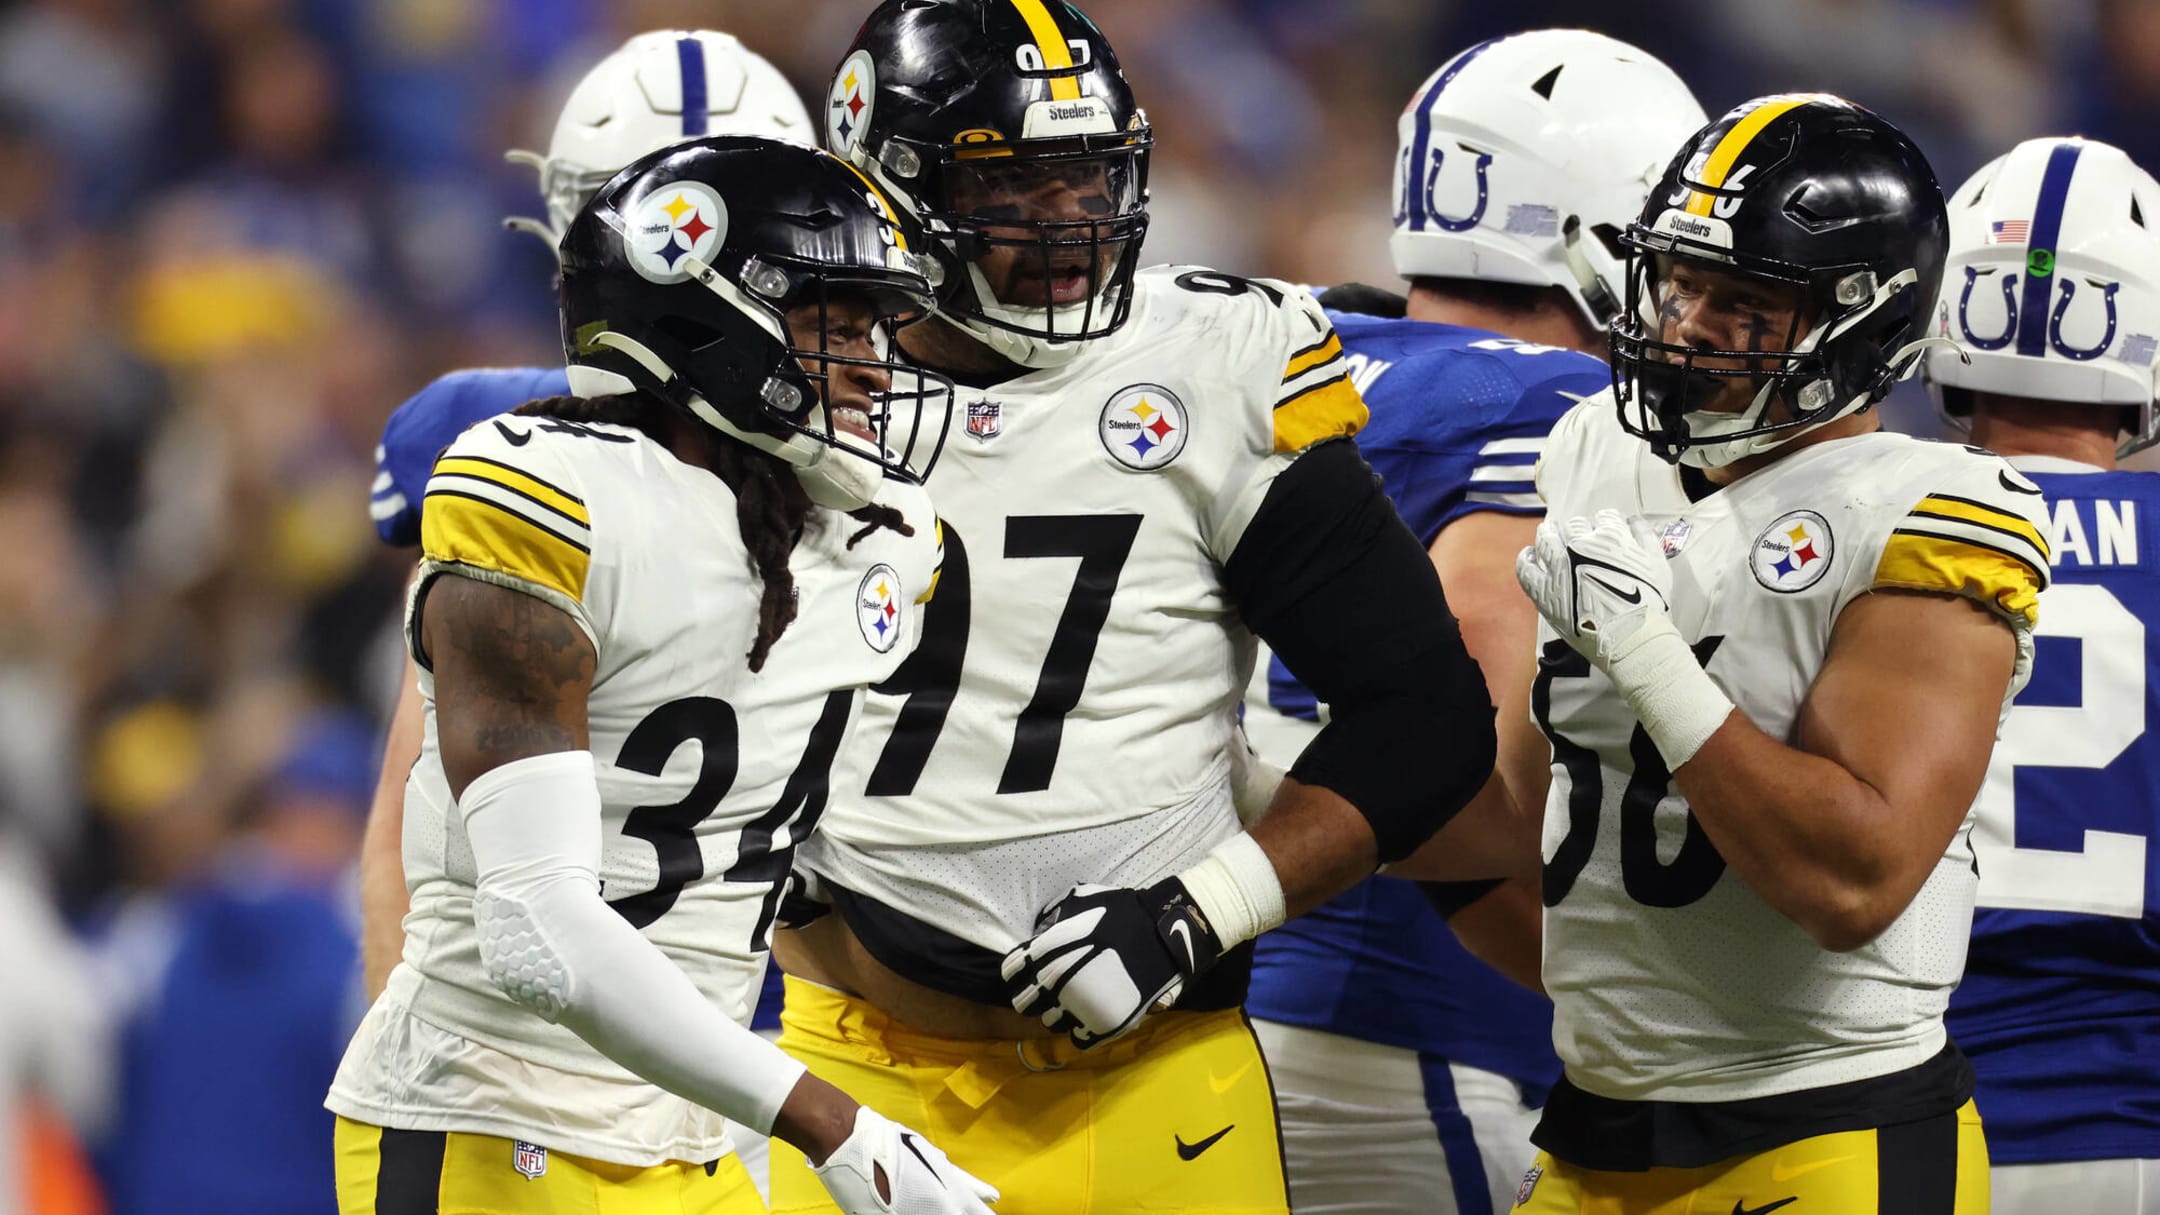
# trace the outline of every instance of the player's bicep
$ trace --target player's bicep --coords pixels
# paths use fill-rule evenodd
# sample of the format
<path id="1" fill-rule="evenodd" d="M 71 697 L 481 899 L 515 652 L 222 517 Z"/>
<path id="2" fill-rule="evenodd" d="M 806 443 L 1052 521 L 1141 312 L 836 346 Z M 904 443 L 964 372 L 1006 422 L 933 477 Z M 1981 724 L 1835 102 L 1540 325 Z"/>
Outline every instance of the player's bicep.
<path id="1" fill-rule="evenodd" d="M 454 797 L 481 774 L 516 760 L 558 752 L 582 750 L 588 746 L 587 703 L 596 665 L 596 650 L 583 628 L 564 610 L 526 591 L 454 574 L 432 578 L 416 606 L 416 631 L 433 669 L 438 742 L 445 771 Z"/>
<path id="2" fill-rule="evenodd" d="M 1978 793 L 1994 744 L 1999 716 L 2018 658 L 2019 640 L 2010 623 L 1974 601 L 1947 593 L 1881 591 L 1860 596 L 1839 615 L 1824 664 L 1801 707 L 1793 738 L 1800 749 L 1832 760 L 1878 792 L 1888 804 L 1912 815 L 1911 826 L 1928 834 L 1930 848 L 1939 853 Z"/>

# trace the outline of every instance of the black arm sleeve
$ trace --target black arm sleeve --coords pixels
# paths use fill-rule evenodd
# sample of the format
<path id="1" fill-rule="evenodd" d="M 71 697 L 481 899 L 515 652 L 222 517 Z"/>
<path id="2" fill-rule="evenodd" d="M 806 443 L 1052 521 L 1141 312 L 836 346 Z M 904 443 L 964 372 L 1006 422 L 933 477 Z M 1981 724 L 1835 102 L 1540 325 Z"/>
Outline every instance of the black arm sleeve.
<path id="1" fill-rule="evenodd" d="M 1352 442 L 1337 440 L 1312 448 L 1279 475 L 1225 566 L 1226 583 L 1248 626 L 1268 643 L 1293 674 L 1330 707 L 1331 720 L 1290 770 L 1296 780 L 1330 789 L 1352 803 L 1371 824 L 1383 862 L 1403 859 L 1439 829 L 1482 787 L 1494 767 L 1494 710 L 1479 671 L 1465 648 L 1428 555 L 1399 517 Z"/>

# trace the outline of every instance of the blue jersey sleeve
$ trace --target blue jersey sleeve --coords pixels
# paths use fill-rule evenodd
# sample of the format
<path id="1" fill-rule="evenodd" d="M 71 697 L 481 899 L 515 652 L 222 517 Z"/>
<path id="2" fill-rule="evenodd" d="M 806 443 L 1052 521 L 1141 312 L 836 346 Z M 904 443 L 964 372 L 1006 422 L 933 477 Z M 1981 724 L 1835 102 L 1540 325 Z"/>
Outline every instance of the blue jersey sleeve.
<path id="1" fill-rule="evenodd" d="M 1435 326 L 1424 350 L 1394 361 L 1378 361 L 1367 396 L 1374 420 L 1359 442 L 1409 526 L 1428 546 L 1448 524 L 1481 510 L 1530 515 L 1544 512 L 1532 478 L 1548 434 L 1561 417 L 1580 400 L 1610 385 L 1605 365 L 1585 355 L 1472 331 Z"/>
<path id="2" fill-rule="evenodd" d="M 392 412 L 376 450 L 377 473 L 371 491 L 370 514 L 381 541 L 394 547 L 414 547 L 420 543 L 421 505 L 429 476 L 440 452 L 474 423 L 511 410 L 531 400 L 569 394 L 567 374 L 562 368 L 471 369 L 450 373 L 430 383 Z"/>

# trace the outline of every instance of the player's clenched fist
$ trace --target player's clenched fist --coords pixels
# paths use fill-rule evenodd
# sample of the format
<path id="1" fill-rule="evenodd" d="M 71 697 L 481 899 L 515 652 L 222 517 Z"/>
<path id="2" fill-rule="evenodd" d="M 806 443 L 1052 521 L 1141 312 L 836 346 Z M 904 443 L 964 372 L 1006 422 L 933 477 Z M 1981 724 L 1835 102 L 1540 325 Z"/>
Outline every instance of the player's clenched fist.
<path id="1" fill-rule="evenodd" d="M 1600 510 L 1594 518 L 1546 519 L 1537 529 L 1535 543 L 1521 552 L 1517 565 L 1518 580 L 1541 614 L 1570 645 L 1602 665 L 1627 647 L 1653 615 L 1662 620 L 1669 607 L 1671 576 L 1659 541 L 1642 519 L 1627 519 L 1614 510 Z"/>
<path id="2" fill-rule="evenodd" d="M 1171 878 L 1145 890 L 1080 885 L 1038 915 L 1036 934 L 1006 954 L 1001 968 L 1013 1008 L 1067 1034 L 1084 1049 L 1131 1030 L 1153 1008 L 1175 1002 L 1188 979 L 1212 965 L 1224 951 L 1220 939 L 1179 878 Z"/>

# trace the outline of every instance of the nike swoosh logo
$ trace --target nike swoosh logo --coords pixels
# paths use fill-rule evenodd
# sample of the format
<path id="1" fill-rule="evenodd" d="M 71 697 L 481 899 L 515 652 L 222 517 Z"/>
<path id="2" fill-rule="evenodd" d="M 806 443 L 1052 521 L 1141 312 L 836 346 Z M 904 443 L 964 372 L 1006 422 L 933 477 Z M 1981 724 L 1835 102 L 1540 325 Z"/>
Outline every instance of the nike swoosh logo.
<path id="1" fill-rule="evenodd" d="M 1742 1200 L 1737 1200 L 1733 1209 L 1733 1215 L 1765 1215 L 1798 1201 L 1797 1196 L 1791 1196 L 1760 1207 L 1747 1208 Z"/>
<path id="2" fill-rule="evenodd" d="M 1183 920 L 1177 920 L 1170 925 L 1169 934 L 1184 948 L 1187 974 L 1196 969 L 1196 955 L 1193 942 L 1191 938 L 1189 924 Z"/>
<path id="3" fill-rule="evenodd" d="M 1602 588 L 1631 604 L 1640 604 L 1642 600 L 1641 590 L 1624 591 L 1603 580 L 1586 574 L 1585 579 Z"/>
<path id="4" fill-rule="evenodd" d="M 1782 1183 L 1817 1170 L 1854 1159 L 1852 1155 L 1838 1157 L 1815 1161 L 1789 1169 L 1774 1162 L 1771 1171 L 1771 1178 L 1774 1183 Z"/>
<path id="5" fill-rule="evenodd" d="M 1212 1093 L 1219 1096 L 1227 1092 L 1239 1082 L 1250 1070 L 1253 1064 L 1248 1062 L 1226 1077 L 1218 1079 L 1211 1074 L 1209 1083 Z"/>
<path id="6" fill-rule="evenodd" d="M 505 440 L 513 445 L 522 447 L 531 440 L 531 432 L 521 432 L 515 431 L 499 420 L 494 420 L 492 423 Z"/>
<path id="7" fill-rule="evenodd" d="M 2031 495 L 2040 495 L 2044 492 L 2038 488 L 2018 484 L 2012 481 L 2010 474 L 1998 469 L 1998 479 L 2003 488 L 2012 492 Z"/>
<path id="8" fill-rule="evenodd" d="M 1173 1134 L 1177 1153 L 1181 1160 L 1190 1161 L 1197 1158 L 1235 1128 L 1233 1123 L 1193 1144 L 1184 1143 L 1181 1136 Z"/>

